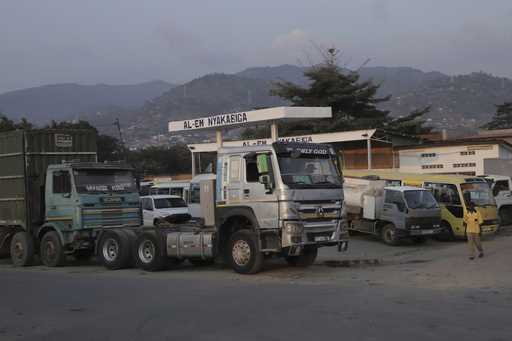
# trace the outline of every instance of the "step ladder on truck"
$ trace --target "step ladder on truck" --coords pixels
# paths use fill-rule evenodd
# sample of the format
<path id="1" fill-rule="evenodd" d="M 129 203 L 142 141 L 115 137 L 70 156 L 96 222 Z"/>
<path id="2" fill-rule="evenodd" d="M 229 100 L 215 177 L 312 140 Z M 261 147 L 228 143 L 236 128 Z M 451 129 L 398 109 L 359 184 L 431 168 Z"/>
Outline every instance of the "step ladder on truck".
<path id="1" fill-rule="evenodd" d="M 331 117 L 331 108 L 280 107 L 233 114 L 226 114 L 195 120 L 170 122 L 169 127 L 171 132 L 205 129 L 215 129 L 218 144 L 215 178 L 206 177 L 199 185 L 201 216 L 200 221 L 171 221 L 165 228 L 143 227 L 135 242 L 134 252 L 137 266 L 146 270 L 160 270 L 171 264 L 187 260 L 196 265 L 212 264 L 217 257 L 230 266 L 238 273 L 249 274 L 258 272 L 262 269 L 265 258 L 273 256 L 284 257 L 291 266 L 309 266 L 315 261 L 319 247 L 336 246 L 340 252 L 348 248 L 348 234 L 343 228 L 342 216 L 343 198 L 342 180 L 336 165 L 336 155 L 329 145 L 321 144 L 276 142 L 257 146 L 223 147 L 221 129 L 266 121 L 270 121 L 273 141 L 277 141 L 277 120 Z"/>

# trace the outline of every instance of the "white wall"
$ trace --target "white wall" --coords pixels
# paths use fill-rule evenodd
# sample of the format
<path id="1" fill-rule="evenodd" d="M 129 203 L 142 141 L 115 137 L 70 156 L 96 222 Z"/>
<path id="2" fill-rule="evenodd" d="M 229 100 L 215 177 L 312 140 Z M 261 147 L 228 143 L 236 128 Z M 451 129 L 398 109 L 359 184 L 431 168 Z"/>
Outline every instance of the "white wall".
<path id="1" fill-rule="evenodd" d="M 487 158 L 511 158 L 512 154 L 509 150 L 497 144 L 490 144 L 488 145 L 463 145 L 453 146 L 431 147 L 403 150 L 399 150 L 400 166 L 399 170 L 402 172 L 417 173 L 462 173 L 473 172 L 477 175 L 484 174 L 484 167 L 483 160 Z M 434 156 L 428 157 L 422 157 L 422 154 L 435 154 Z M 470 153 L 464 156 L 460 153 Z"/>

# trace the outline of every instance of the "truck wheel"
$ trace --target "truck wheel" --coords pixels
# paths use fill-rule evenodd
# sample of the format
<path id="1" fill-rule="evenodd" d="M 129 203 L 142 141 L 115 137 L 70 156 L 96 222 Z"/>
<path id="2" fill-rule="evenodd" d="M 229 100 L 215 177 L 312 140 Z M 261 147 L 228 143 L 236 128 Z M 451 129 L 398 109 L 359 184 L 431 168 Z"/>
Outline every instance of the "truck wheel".
<path id="1" fill-rule="evenodd" d="M 303 253 L 298 256 L 288 256 L 287 255 L 286 260 L 290 266 L 303 267 L 307 267 L 312 265 L 315 261 L 317 257 L 318 253 L 318 248 L 316 247 L 306 247 L 303 251 Z"/>
<path id="2" fill-rule="evenodd" d="M 253 274 L 259 272 L 262 267 L 264 258 L 259 249 L 258 242 L 256 234 L 248 230 L 239 230 L 231 236 L 229 244 L 229 260 L 233 270 L 241 274 Z"/>
<path id="3" fill-rule="evenodd" d="M 166 264 L 167 257 L 163 256 L 162 253 L 161 246 L 155 235 L 148 233 L 144 233 L 138 237 L 135 243 L 135 258 L 136 266 L 141 269 L 148 271 L 157 271 L 161 270 L 165 268 Z"/>
<path id="4" fill-rule="evenodd" d="M 13 265 L 19 267 L 32 265 L 34 258 L 34 241 L 28 233 L 24 232 L 18 232 L 11 238 L 10 248 L 10 252 L 11 258 Z"/>
<path id="5" fill-rule="evenodd" d="M 390 224 L 384 226 L 381 230 L 381 237 L 384 242 L 385 243 L 393 246 L 398 245 L 398 238 L 397 238 L 395 229 L 394 225 Z"/>
<path id="6" fill-rule="evenodd" d="M 50 232 L 45 233 L 41 240 L 40 247 L 40 257 L 43 264 L 49 267 L 53 267 L 62 266 L 65 262 L 65 255 L 63 247 L 59 236 L 57 232 L 53 231 L 48 231 Z"/>
<path id="7" fill-rule="evenodd" d="M 131 259 L 131 251 L 130 242 L 128 236 L 121 231 L 106 231 L 103 235 L 98 246 L 98 256 L 105 267 L 111 270 L 115 270 L 129 267 Z"/>
<path id="8" fill-rule="evenodd" d="M 210 266 L 214 264 L 216 260 L 212 259 L 207 259 L 195 258 L 191 258 L 187 260 L 190 261 L 188 262 L 195 266 Z"/>

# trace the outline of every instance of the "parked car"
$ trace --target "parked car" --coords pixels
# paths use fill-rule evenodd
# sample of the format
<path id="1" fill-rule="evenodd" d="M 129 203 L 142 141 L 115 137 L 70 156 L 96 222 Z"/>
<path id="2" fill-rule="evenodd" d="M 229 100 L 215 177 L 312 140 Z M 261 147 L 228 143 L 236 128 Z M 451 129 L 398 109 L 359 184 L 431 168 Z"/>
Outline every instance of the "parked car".
<path id="1" fill-rule="evenodd" d="M 166 195 L 154 195 L 152 196 L 147 196 L 141 197 L 141 205 L 143 212 L 143 222 L 144 226 L 155 226 L 157 227 L 169 225 L 171 223 L 177 223 L 190 220 L 190 211 L 185 201 L 180 196 Z"/>

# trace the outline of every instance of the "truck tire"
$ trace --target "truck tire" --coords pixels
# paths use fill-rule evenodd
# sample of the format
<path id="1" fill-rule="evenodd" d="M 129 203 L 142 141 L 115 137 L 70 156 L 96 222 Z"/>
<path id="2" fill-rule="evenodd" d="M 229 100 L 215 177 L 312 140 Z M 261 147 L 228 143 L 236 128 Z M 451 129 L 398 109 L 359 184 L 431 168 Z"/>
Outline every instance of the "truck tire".
<path id="1" fill-rule="evenodd" d="M 119 230 L 112 230 L 104 233 L 98 245 L 98 249 L 97 254 L 102 264 L 107 268 L 111 270 L 116 270 L 129 267 L 132 259 L 131 254 L 132 250 L 129 238 L 126 234 Z"/>
<path id="2" fill-rule="evenodd" d="M 50 231 L 45 233 L 41 240 L 40 245 L 40 257 L 43 264 L 49 267 L 55 267 L 64 265 L 66 257 L 64 251 L 60 238 L 57 232 L 53 231 Z"/>
<path id="3" fill-rule="evenodd" d="M 230 239 L 228 253 L 229 261 L 233 270 L 238 273 L 243 274 L 254 274 L 258 272 L 262 269 L 264 257 L 259 248 L 259 244 L 255 233 L 249 230 L 239 230 L 232 235 Z"/>
<path id="4" fill-rule="evenodd" d="M 14 234 L 11 240 L 10 247 L 10 254 L 13 265 L 18 267 L 29 266 L 33 264 L 34 258 L 34 242 L 31 236 L 26 232 L 21 231 Z"/>
<path id="5" fill-rule="evenodd" d="M 136 266 L 141 269 L 148 271 L 157 271 L 162 270 L 166 267 L 167 263 L 167 258 L 162 254 L 161 243 L 155 235 L 151 233 L 142 233 L 137 239 L 135 243 L 135 250 L 134 250 Z"/>
<path id="6" fill-rule="evenodd" d="M 191 258 L 187 260 L 189 261 L 189 263 L 195 266 L 210 266 L 214 264 L 216 260 L 212 259 L 207 259 L 195 258 Z"/>
<path id="7" fill-rule="evenodd" d="M 298 256 L 288 256 L 287 255 L 286 260 L 290 266 L 303 267 L 308 267 L 312 265 L 315 261 L 317 257 L 318 253 L 318 248 L 316 247 L 306 247 L 303 251 L 303 253 Z"/>
<path id="8" fill-rule="evenodd" d="M 395 226 L 392 224 L 388 224 L 384 226 L 383 226 L 381 230 L 381 238 L 385 244 L 394 246 L 398 245 L 399 240 L 396 236 Z"/>

